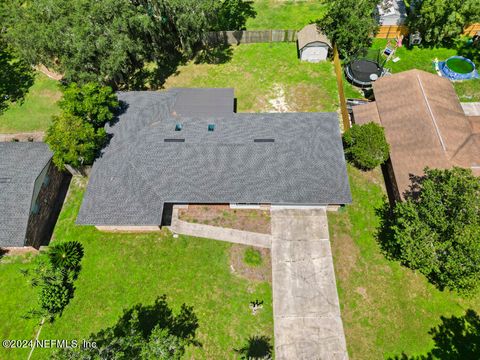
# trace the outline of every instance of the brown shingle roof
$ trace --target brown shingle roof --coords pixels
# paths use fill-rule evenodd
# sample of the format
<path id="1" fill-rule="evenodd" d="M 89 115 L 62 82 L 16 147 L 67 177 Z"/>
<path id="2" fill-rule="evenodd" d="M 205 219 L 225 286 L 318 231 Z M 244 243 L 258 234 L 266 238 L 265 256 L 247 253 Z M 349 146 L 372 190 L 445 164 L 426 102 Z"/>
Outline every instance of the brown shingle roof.
<path id="1" fill-rule="evenodd" d="M 373 86 L 377 108 L 381 124 L 385 129 L 386 138 L 390 146 L 390 155 L 398 188 L 401 195 L 411 184 L 410 175 L 421 175 L 426 166 L 433 168 L 448 168 L 454 166 L 470 168 L 476 172 L 480 161 L 480 135 L 475 133 L 473 124 L 465 115 L 450 81 L 433 74 L 418 70 L 412 70 L 379 79 Z"/>
<path id="2" fill-rule="evenodd" d="M 300 50 L 310 43 L 317 42 L 322 42 L 332 47 L 331 43 L 327 36 L 319 31 L 316 24 L 311 24 L 306 26 L 301 30 L 297 33 L 298 46 Z"/>
<path id="3" fill-rule="evenodd" d="M 377 106 L 375 102 L 371 102 L 360 106 L 355 106 L 352 108 L 354 120 L 356 124 L 365 124 L 370 122 L 374 122 L 380 125 L 380 118 L 378 113 Z"/>

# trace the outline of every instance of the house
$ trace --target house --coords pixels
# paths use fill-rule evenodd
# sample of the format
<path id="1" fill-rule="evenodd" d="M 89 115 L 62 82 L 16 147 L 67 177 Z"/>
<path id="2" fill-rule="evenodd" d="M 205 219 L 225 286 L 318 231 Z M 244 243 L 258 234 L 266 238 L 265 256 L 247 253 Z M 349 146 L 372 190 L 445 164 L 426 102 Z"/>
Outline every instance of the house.
<path id="1" fill-rule="evenodd" d="M 52 153 L 45 143 L 35 142 L 0 142 L 0 248 L 17 248 L 27 246 L 37 248 L 48 243 L 69 183 L 69 177 L 58 171 L 52 163 Z"/>
<path id="2" fill-rule="evenodd" d="M 234 89 L 174 89 L 162 92 L 122 92 L 117 95 L 126 109 L 115 124 L 106 128 L 112 139 L 93 166 L 87 189 L 77 220 L 78 224 L 95 225 L 102 230 L 152 231 L 168 221 L 168 211 L 173 204 L 221 204 L 311 207 L 346 204 L 351 202 L 351 198 L 337 115 L 333 113 L 234 113 Z"/>
<path id="3" fill-rule="evenodd" d="M 326 60 L 330 51 L 332 47 L 331 43 L 327 37 L 318 30 L 316 24 L 311 24 L 306 26 L 298 32 L 297 37 L 297 42 L 298 46 L 299 56 L 302 61 L 314 62 L 318 62 Z"/>
<path id="4" fill-rule="evenodd" d="M 384 26 L 388 26 L 403 25 L 407 18 L 407 10 L 405 5 L 404 0 L 383 0 L 377 5 L 378 17 L 378 21 L 379 25 Z"/>
<path id="5" fill-rule="evenodd" d="M 437 75 L 418 70 L 410 70 L 379 79 L 373 86 L 375 102 L 353 107 L 353 118 L 355 123 L 362 124 L 373 121 L 384 127 L 386 138 L 390 146 L 390 160 L 385 164 L 393 197 L 397 200 L 402 199 L 406 190 L 410 188 L 412 176 L 422 176 L 424 167 L 437 168 L 448 168 L 457 166 L 471 169 L 475 175 L 480 176 L 480 117 L 466 115 L 450 81 Z"/>

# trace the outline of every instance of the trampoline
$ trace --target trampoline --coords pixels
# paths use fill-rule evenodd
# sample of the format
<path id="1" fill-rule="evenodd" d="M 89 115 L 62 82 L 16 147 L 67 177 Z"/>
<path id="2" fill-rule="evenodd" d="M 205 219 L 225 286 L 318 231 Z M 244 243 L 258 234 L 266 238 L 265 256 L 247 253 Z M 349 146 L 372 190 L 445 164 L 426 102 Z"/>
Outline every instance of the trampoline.
<path id="1" fill-rule="evenodd" d="M 438 68 L 443 76 L 451 80 L 467 80 L 480 77 L 475 67 L 475 65 L 470 59 L 460 56 L 454 56 L 449 58 L 445 61 L 438 63 Z"/>
<path id="2" fill-rule="evenodd" d="M 371 86 L 373 82 L 384 75 L 385 71 L 383 67 L 385 60 L 382 59 L 380 50 L 372 50 L 366 49 L 359 52 L 345 67 L 345 72 L 348 79 L 352 84 L 363 88 Z"/>

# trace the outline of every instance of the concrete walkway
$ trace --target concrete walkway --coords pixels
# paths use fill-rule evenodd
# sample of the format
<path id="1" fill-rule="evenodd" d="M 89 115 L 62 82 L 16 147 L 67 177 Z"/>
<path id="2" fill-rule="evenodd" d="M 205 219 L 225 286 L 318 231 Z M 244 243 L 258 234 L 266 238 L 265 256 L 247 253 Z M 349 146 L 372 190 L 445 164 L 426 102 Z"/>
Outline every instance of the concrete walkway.
<path id="1" fill-rule="evenodd" d="M 271 248 L 271 235 L 239 230 L 207 225 L 191 223 L 180 220 L 178 216 L 178 207 L 173 207 L 170 230 L 175 233 L 187 235 L 196 237 L 200 237 L 224 241 L 251 246 L 266 248 Z"/>
<path id="2" fill-rule="evenodd" d="M 272 257 L 275 354 L 277 360 L 293 360 L 348 359 L 336 285 L 328 231 L 328 225 L 326 211 L 322 209 L 310 210 L 300 210 L 272 209 Z"/>
<path id="3" fill-rule="evenodd" d="M 469 103 L 461 103 L 461 105 L 463 109 L 466 116 L 480 116 L 480 102 L 471 102 Z"/>

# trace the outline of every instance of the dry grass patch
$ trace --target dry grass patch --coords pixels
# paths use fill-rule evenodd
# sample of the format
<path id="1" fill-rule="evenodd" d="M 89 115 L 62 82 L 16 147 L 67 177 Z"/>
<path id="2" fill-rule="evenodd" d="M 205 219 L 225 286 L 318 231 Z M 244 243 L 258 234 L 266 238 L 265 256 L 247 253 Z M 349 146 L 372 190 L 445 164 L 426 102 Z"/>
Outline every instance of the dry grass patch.
<path id="1" fill-rule="evenodd" d="M 227 205 L 209 205 L 189 205 L 187 209 L 179 209 L 179 219 L 185 221 L 189 222 L 235 229 L 259 233 L 270 234 L 271 231 L 270 210 L 245 209 L 232 209 Z"/>

